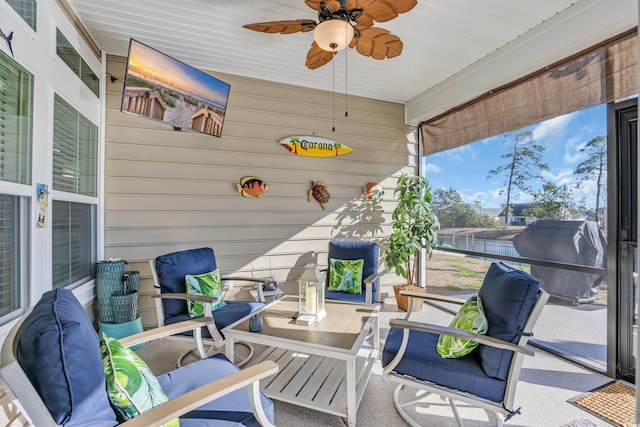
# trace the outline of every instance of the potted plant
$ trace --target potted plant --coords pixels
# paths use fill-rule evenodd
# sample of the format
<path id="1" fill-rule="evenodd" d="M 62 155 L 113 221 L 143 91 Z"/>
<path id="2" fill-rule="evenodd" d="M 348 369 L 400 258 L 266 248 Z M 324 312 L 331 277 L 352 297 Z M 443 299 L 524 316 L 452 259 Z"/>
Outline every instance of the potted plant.
<path id="1" fill-rule="evenodd" d="M 408 307 L 408 297 L 403 297 L 399 294 L 402 289 L 420 290 L 425 289 L 417 283 L 418 256 L 422 249 L 426 249 L 431 257 L 432 248 L 437 242 L 437 231 L 439 227 L 439 222 L 431 207 L 432 196 L 428 181 L 425 177 L 407 174 L 403 173 L 398 179 L 393 195 L 397 198 L 397 205 L 392 215 L 392 231 L 385 244 L 385 264 L 387 269 L 408 280 L 406 284 L 394 286 L 398 307 L 406 311 Z M 422 305 L 421 299 L 418 306 Z"/>

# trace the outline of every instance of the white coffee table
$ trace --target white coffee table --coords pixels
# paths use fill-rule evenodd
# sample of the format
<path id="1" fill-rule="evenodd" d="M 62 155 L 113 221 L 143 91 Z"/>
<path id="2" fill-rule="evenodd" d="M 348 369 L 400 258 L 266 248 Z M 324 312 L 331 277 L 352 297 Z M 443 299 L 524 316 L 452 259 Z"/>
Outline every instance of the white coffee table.
<path id="1" fill-rule="evenodd" d="M 223 329 L 226 357 L 234 354 L 234 341 L 244 341 L 269 347 L 252 363 L 257 363 L 263 360 L 272 360 L 279 365 L 279 372 L 261 382 L 262 391 L 271 398 L 346 418 L 348 425 L 355 427 L 357 410 L 379 351 L 379 305 L 353 304 L 327 300 L 325 304 L 326 318 L 310 326 L 296 325 L 294 317 L 298 311 L 298 297 L 286 296 L 265 306 L 259 313 L 262 318 L 263 328 L 261 332 L 249 332 L 249 316 Z M 373 331 L 373 344 L 368 344 L 364 339 Z"/>

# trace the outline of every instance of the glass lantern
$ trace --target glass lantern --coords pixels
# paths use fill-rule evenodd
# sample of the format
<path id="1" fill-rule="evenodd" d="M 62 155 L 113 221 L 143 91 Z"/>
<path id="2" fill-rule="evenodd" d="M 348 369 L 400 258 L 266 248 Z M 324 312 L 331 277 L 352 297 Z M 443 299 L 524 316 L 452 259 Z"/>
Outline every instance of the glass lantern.
<path id="1" fill-rule="evenodd" d="M 320 320 L 325 317 L 326 313 L 324 306 L 324 276 L 316 264 L 309 264 L 304 267 L 304 271 L 298 280 L 299 288 L 299 311 L 296 323 L 304 325 L 309 325 Z"/>

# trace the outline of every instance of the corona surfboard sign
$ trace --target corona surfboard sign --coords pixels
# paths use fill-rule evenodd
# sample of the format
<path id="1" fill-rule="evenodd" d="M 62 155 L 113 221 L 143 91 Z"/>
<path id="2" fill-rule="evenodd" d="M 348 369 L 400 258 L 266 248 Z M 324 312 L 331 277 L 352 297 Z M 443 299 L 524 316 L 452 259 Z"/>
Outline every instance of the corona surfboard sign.
<path id="1" fill-rule="evenodd" d="M 290 136 L 280 140 L 279 143 L 293 154 L 302 156 L 319 157 L 334 157 L 350 153 L 354 151 L 352 148 L 346 145 L 330 139 L 314 136 Z"/>

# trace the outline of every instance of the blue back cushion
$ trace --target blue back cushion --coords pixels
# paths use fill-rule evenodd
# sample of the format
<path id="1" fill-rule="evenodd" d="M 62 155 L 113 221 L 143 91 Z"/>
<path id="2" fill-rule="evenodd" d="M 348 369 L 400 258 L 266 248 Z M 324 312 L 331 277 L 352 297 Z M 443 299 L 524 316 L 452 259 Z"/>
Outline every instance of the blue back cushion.
<path id="1" fill-rule="evenodd" d="M 17 360 L 45 403 L 55 421 L 68 427 L 77 426 L 113 426 L 117 424 L 116 418 L 108 399 L 98 335 L 82 307 L 71 291 L 64 289 L 55 289 L 44 294 L 24 322 L 18 338 Z"/>
<path id="2" fill-rule="evenodd" d="M 195 275 L 206 273 L 217 269 L 216 261 L 214 252 L 212 248 L 203 248 L 193 249 L 170 253 L 157 257 L 155 261 L 158 278 L 162 294 L 169 293 L 186 293 L 186 285 L 185 278 L 186 274 Z M 175 316 L 187 313 L 187 302 L 182 300 L 166 299 L 163 303 L 165 318 L 171 318 Z"/>
<path id="3" fill-rule="evenodd" d="M 378 273 L 379 251 L 379 243 L 372 241 L 331 240 L 329 243 L 328 258 L 347 260 L 351 260 L 364 259 L 362 279 L 364 280 L 372 274 Z M 372 298 L 374 298 L 377 288 L 377 280 L 372 283 Z M 327 282 L 330 275 L 330 264 L 327 273 Z M 365 288 L 363 285 L 362 292 L 365 293 Z"/>
<path id="4" fill-rule="evenodd" d="M 532 309 L 537 300 L 540 284 L 538 280 L 521 270 L 500 262 L 493 262 L 488 270 L 478 294 L 483 303 L 484 312 L 488 322 L 489 327 L 486 335 L 514 343 L 517 343 Z M 487 375 L 504 380 L 507 376 L 513 353 L 509 351 L 480 345 L 478 351 L 482 366 Z"/>

